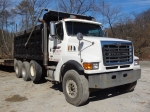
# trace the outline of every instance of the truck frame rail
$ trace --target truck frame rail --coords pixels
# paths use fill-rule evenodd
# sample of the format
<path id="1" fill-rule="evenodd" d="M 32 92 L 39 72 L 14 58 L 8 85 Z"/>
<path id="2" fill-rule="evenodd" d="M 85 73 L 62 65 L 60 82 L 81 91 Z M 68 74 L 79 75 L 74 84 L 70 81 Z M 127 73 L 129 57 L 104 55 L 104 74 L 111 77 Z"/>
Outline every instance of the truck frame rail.
<path id="1" fill-rule="evenodd" d="M 12 59 L 0 59 L 0 65 L 7 66 L 14 66 L 14 60 Z"/>

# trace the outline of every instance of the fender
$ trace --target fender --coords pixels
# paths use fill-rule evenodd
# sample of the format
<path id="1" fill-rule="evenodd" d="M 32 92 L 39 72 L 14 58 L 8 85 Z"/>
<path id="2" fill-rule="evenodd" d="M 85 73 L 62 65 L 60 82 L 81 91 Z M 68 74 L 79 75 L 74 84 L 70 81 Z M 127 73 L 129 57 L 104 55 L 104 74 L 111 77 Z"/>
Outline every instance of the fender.
<path id="1" fill-rule="evenodd" d="M 61 78 L 60 76 L 60 81 L 62 81 L 62 79 L 67 70 L 72 69 L 77 70 L 75 71 L 82 72 L 83 74 L 84 69 L 79 62 L 72 60 L 70 60 L 68 61 L 62 65 L 61 70 L 61 75 L 60 73 Z"/>
<path id="2" fill-rule="evenodd" d="M 75 70 L 80 71 L 80 72 L 85 70 L 83 68 L 81 65 L 81 64 L 76 61 L 72 60 L 70 60 L 68 61 L 63 65 L 66 66 L 71 67 L 71 66 L 75 68 Z"/>

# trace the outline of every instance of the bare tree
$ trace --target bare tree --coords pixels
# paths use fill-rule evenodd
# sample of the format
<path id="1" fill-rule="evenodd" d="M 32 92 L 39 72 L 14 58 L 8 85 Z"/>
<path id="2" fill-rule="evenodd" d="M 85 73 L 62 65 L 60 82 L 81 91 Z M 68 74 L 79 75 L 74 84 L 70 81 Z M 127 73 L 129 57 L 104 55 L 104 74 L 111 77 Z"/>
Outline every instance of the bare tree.
<path id="1" fill-rule="evenodd" d="M 121 39 L 126 39 L 126 37 L 130 37 L 132 32 L 133 20 L 130 16 L 132 15 L 122 15 L 118 20 L 118 21 L 115 25 L 114 23 L 113 29 L 115 33 L 116 37 L 123 38 Z"/>
<path id="2" fill-rule="evenodd" d="M 131 40 L 133 43 L 134 47 L 135 55 L 139 56 L 141 58 L 147 58 L 149 54 L 149 59 L 150 57 L 150 42 L 149 44 L 150 40 L 150 9 L 148 10 L 143 12 L 139 14 L 132 13 L 132 14 L 134 17 L 134 18 L 132 17 L 131 19 L 131 15 L 129 16 L 123 16 L 118 23 L 113 26 L 114 32 L 115 30 L 116 36 L 117 36 L 121 38 Z"/>
<path id="3" fill-rule="evenodd" d="M 7 38 L 9 37 L 9 28 L 11 21 L 12 14 L 9 12 L 11 11 L 9 11 L 12 4 L 12 1 L 10 0 L 0 0 L 0 22 L 1 20 L 0 25 L 0 46 L 1 56 L 9 56 L 10 54 L 10 50 L 12 46 L 10 45 L 11 41 L 12 43 L 11 38 Z"/>
<path id="4" fill-rule="evenodd" d="M 7 30 L 8 20 L 11 16 L 11 15 L 8 9 L 12 4 L 12 1 L 10 0 L 0 0 L 0 22 L 1 20 L 0 24 L 0 28 L 3 29 L 4 29 L 4 26 Z"/>
<path id="5" fill-rule="evenodd" d="M 117 22 L 118 22 L 118 20 L 121 15 L 121 7 L 117 6 L 114 7 L 108 3 L 105 2 L 101 0 L 97 5 L 97 6 L 94 7 L 94 9 L 97 13 L 101 14 L 104 18 L 104 21 L 107 25 L 108 23 L 111 29 L 111 31 L 114 37 L 115 37 L 115 33 L 113 29 L 113 25 Z"/>
<path id="6" fill-rule="evenodd" d="M 59 10 L 66 12 L 80 14 L 86 14 L 84 13 L 89 12 L 93 10 L 93 6 L 95 5 L 95 1 L 93 0 L 59 0 L 59 3 L 58 4 L 60 9 Z"/>
<path id="7" fill-rule="evenodd" d="M 150 40 L 150 15 L 149 17 L 150 13 L 150 9 L 146 11 L 141 13 L 141 14 L 136 15 L 135 18 L 134 22 L 132 35 L 134 44 L 135 44 L 135 52 L 138 56 L 142 56 L 146 51 L 147 53 L 147 48 L 150 47 L 150 42 L 149 44 Z"/>
<path id="8" fill-rule="evenodd" d="M 13 13 L 18 15 L 21 21 L 20 22 L 22 31 L 23 30 L 28 29 L 32 27 L 35 23 L 35 20 L 39 12 L 42 7 L 46 7 L 52 2 L 49 0 L 22 0 L 17 6 L 16 4 L 16 8 L 12 10 Z"/>

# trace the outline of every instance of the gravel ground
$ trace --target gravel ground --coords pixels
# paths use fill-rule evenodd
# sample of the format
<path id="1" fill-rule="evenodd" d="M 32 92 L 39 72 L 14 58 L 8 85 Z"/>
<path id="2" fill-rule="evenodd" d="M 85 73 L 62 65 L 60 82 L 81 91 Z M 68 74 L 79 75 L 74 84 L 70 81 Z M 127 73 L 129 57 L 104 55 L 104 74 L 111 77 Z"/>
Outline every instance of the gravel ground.
<path id="1" fill-rule="evenodd" d="M 4 67 L 0 66 L 0 112 L 150 112 L 150 62 L 142 62 L 141 65 L 142 71 L 142 75 L 140 80 L 138 80 L 138 84 L 133 92 L 125 93 L 120 93 L 115 90 L 115 88 L 105 89 L 95 93 L 92 93 L 86 105 L 78 107 L 72 106 L 71 104 L 67 103 L 63 94 L 62 89 L 60 84 L 55 84 L 55 85 L 50 82 L 44 80 L 39 83 L 40 84 L 35 84 L 31 81 L 27 82 L 23 81 L 23 79 L 16 78 L 15 74 L 12 67 Z"/>

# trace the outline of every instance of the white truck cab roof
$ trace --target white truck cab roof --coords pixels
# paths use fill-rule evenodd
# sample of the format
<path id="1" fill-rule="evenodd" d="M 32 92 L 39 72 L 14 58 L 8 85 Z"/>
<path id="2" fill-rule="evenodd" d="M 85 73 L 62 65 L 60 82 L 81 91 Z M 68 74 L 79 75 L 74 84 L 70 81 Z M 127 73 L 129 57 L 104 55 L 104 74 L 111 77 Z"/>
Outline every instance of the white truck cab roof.
<path id="1" fill-rule="evenodd" d="M 89 20 L 81 19 L 76 19 L 66 18 L 68 19 L 63 19 L 64 21 L 68 21 L 81 22 L 94 24 L 103 25 L 101 23 Z"/>

